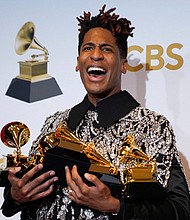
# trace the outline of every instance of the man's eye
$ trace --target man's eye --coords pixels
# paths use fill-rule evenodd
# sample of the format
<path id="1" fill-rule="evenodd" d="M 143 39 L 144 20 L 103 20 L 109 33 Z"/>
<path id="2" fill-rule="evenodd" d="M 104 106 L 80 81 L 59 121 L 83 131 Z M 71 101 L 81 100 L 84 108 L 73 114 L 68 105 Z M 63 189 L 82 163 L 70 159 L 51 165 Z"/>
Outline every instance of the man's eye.
<path id="1" fill-rule="evenodd" d="M 87 46 L 83 48 L 83 51 L 88 51 L 92 50 L 92 46 Z"/>
<path id="2" fill-rule="evenodd" d="M 111 52 L 113 50 L 111 48 L 107 47 L 103 47 L 102 50 L 106 52 Z"/>

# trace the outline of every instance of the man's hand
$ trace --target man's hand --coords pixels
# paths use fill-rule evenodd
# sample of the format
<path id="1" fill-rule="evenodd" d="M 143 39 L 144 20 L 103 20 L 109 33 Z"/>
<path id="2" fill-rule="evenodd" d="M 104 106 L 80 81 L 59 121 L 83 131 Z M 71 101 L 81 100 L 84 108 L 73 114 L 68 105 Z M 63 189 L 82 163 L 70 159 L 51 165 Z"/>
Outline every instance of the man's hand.
<path id="1" fill-rule="evenodd" d="M 37 165 L 25 174 L 21 179 L 17 178 L 15 174 L 22 168 L 18 167 L 13 167 L 9 169 L 9 173 L 8 178 L 12 186 L 11 187 L 11 195 L 13 200 L 14 198 L 15 202 L 16 202 L 20 204 L 29 202 L 46 197 L 47 196 L 52 193 L 53 189 L 53 183 L 59 179 L 55 176 L 55 171 L 49 171 L 33 179 L 33 176 L 44 167 L 43 166 L 42 164 L 38 164 L 40 165 Z"/>
<path id="2" fill-rule="evenodd" d="M 84 175 L 86 179 L 94 184 L 94 186 L 89 186 L 83 182 L 77 171 L 77 167 L 75 166 L 74 165 L 70 173 L 70 171 L 68 167 L 66 167 L 66 178 L 68 186 L 69 193 L 69 197 L 78 204 L 80 205 L 84 205 L 102 212 L 119 212 L 120 207 L 120 203 L 118 199 L 112 197 L 111 193 L 108 187 L 104 184 L 94 175 L 87 173 Z"/>

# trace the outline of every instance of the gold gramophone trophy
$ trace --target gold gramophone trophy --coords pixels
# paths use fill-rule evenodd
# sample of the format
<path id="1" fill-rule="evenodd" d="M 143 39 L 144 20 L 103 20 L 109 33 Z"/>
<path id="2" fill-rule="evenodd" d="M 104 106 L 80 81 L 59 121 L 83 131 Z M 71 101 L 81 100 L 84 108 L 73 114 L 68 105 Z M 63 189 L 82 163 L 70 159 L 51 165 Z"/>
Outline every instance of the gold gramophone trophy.
<path id="1" fill-rule="evenodd" d="M 20 73 L 17 77 L 13 79 L 6 93 L 6 95 L 10 96 L 17 99 L 28 102 L 33 102 L 37 101 L 62 94 L 62 92 L 59 87 L 55 79 L 48 74 L 47 66 L 48 64 L 48 58 L 49 54 L 47 49 L 41 45 L 35 36 L 35 26 L 33 22 L 26 22 L 19 31 L 16 37 L 15 44 L 15 50 L 18 55 L 22 55 L 29 49 L 41 50 L 44 53 L 40 54 L 32 55 L 30 60 L 22 61 L 19 62 L 19 67 Z M 41 60 L 40 57 L 45 58 Z"/>
<path id="2" fill-rule="evenodd" d="M 94 174 L 110 188 L 113 196 L 127 198 L 150 199 L 161 198 L 165 197 L 165 189 L 156 181 L 154 177 L 156 174 L 156 162 L 149 157 L 142 151 L 139 148 L 136 143 L 133 135 L 129 134 L 120 146 L 117 159 L 117 166 L 104 158 L 97 150 L 93 142 L 85 143 L 80 140 L 67 126 L 66 122 L 61 123 L 58 127 L 55 132 L 52 132 L 44 136 L 40 141 L 38 145 L 38 153 L 35 155 L 31 155 L 29 159 L 21 154 L 21 147 L 28 141 L 30 134 L 27 126 L 19 122 L 12 122 L 3 127 L 1 134 L 1 139 L 6 146 L 12 147 L 18 149 L 13 154 L 5 156 L 7 162 L 1 163 L 5 165 L 3 168 L 1 164 L 1 170 L 6 170 L 6 168 L 13 166 L 21 166 L 22 170 L 19 173 L 18 177 L 22 177 L 28 169 L 39 163 L 43 163 L 44 167 L 42 171 L 43 172 L 50 170 L 54 170 L 59 178 L 59 184 L 66 186 L 65 173 L 65 166 L 67 166 L 71 169 L 75 164 L 81 177 L 83 177 L 85 172 L 89 172 Z M 6 180 L 0 182 L 0 186 L 4 186 L 7 178 L 3 178 Z M 86 184 L 90 184 L 87 180 Z"/>
<path id="3" fill-rule="evenodd" d="M 82 177 L 86 172 L 90 172 L 98 176 L 110 189 L 113 195 L 117 197 L 144 199 L 165 198 L 165 189 L 155 180 L 156 170 L 156 162 L 145 154 L 136 144 L 135 137 L 131 134 L 128 135 L 123 143 L 122 143 L 118 152 L 117 162 L 118 166 L 116 166 L 109 161 L 108 161 L 97 151 L 93 142 L 85 143 L 73 134 L 71 130 L 67 127 L 67 123 L 63 122 L 57 129 L 57 130 L 43 137 L 40 142 L 39 147 L 45 150 L 44 165 L 47 170 L 54 169 L 59 177 L 62 184 L 66 184 L 63 173 L 66 165 L 72 168 L 73 165 L 77 165 L 78 171 Z"/>
<path id="4" fill-rule="evenodd" d="M 0 186 L 6 186 L 9 184 L 7 178 L 8 175 L 7 168 L 20 166 L 24 168 L 24 164 L 28 163 L 27 162 L 27 156 L 22 155 L 21 151 L 21 147 L 23 147 L 28 141 L 30 137 L 30 131 L 28 127 L 23 123 L 19 122 L 12 122 L 7 124 L 2 128 L 1 133 L 1 139 L 4 144 L 9 147 L 15 149 L 12 154 L 8 154 L 3 156 L 3 158 L 0 158 Z"/>

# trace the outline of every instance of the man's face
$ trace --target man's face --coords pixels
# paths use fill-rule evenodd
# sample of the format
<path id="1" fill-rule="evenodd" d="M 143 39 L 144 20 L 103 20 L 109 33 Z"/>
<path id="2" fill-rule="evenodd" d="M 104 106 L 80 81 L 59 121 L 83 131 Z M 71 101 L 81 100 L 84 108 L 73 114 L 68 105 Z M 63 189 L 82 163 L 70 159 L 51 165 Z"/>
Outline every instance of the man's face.
<path id="1" fill-rule="evenodd" d="M 77 66 L 80 72 L 81 79 L 88 94 L 90 100 L 95 98 L 96 99 L 101 99 L 114 94 L 121 90 L 121 72 L 126 73 L 126 60 L 120 58 L 120 54 L 119 49 L 116 43 L 116 40 L 110 31 L 102 28 L 93 28 L 86 33 L 84 37 L 83 43 L 80 49 L 80 54 L 77 61 L 78 61 Z"/>

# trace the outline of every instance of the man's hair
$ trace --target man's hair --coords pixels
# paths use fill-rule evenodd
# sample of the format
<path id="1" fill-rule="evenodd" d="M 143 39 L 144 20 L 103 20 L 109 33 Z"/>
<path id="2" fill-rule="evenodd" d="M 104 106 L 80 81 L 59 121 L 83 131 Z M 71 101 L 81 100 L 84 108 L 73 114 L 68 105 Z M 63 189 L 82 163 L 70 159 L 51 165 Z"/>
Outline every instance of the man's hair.
<path id="1" fill-rule="evenodd" d="M 128 37 L 131 36 L 132 38 L 133 34 L 132 32 L 134 28 L 135 27 L 130 27 L 131 23 L 130 21 L 125 18 L 119 18 L 119 16 L 114 13 L 112 13 L 117 8 L 112 8 L 105 12 L 104 10 L 105 10 L 106 5 L 103 5 L 102 9 L 99 10 L 99 14 L 96 16 L 92 16 L 91 18 L 91 14 L 89 11 L 88 13 L 84 12 L 84 16 L 77 17 L 77 19 L 79 23 L 78 25 L 80 26 L 78 40 L 79 40 L 78 45 L 78 52 L 80 55 L 80 49 L 85 35 L 89 30 L 93 28 L 100 27 L 108 30 L 112 32 L 113 35 L 116 39 L 116 43 L 120 51 L 120 55 L 124 60 L 127 56 L 127 48 L 128 50 L 127 41 Z"/>

